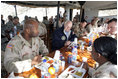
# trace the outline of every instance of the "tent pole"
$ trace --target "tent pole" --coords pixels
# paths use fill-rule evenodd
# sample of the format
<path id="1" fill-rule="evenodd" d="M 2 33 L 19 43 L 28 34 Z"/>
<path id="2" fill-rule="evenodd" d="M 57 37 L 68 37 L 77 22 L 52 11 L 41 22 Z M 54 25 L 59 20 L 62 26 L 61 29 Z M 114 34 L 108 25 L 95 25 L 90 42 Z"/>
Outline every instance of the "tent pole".
<path id="1" fill-rule="evenodd" d="M 14 5 L 15 11 L 16 17 L 17 15 L 17 10 L 16 5 Z"/>
<path id="2" fill-rule="evenodd" d="M 80 17 L 79 21 L 81 22 L 82 14 L 82 7 L 81 5 L 80 12 Z"/>
<path id="3" fill-rule="evenodd" d="M 45 8 L 46 14 L 47 17 L 47 8 Z"/>
<path id="4" fill-rule="evenodd" d="M 59 18 L 59 11 L 60 5 L 60 1 L 58 1 L 57 13 L 57 17 L 56 28 L 58 28 L 58 24 Z"/>

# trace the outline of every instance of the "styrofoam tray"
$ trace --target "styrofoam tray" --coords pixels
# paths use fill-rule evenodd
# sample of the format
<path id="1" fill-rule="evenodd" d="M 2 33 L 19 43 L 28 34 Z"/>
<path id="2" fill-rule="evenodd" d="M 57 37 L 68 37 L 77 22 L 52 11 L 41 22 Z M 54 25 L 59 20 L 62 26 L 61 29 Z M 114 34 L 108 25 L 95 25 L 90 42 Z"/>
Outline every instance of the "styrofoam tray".
<path id="1" fill-rule="evenodd" d="M 44 66 L 48 67 L 52 64 L 47 63 L 43 63 L 43 59 L 45 59 L 45 58 L 44 56 L 42 59 L 42 62 L 34 66 L 37 67 L 35 68 L 42 69 L 42 67 L 46 67 Z M 48 58 L 47 62 L 50 60 L 55 60 L 53 58 L 49 57 L 46 56 L 46 58 Z"/>
<path id="2" fill-rule="evenodd" d="M 77 67 L 70 65 L 67 69 L 58 76 L 58 78 L 79 78 L 83 78 L 84 74 L 85 76 L 86 70 L 82 68 L 82 69 L 79 71 L 83 73 L 81 74 L 83 75 L 79 76 L 75 74 L 79 69 L 79 67 Z M 68 70 L 71 68 L 73 68 L 75 70 L 72 74 L 71 72 L 70 75 Z M 69 75 L 68 77 L 67 77 L 68 73 Z"/>

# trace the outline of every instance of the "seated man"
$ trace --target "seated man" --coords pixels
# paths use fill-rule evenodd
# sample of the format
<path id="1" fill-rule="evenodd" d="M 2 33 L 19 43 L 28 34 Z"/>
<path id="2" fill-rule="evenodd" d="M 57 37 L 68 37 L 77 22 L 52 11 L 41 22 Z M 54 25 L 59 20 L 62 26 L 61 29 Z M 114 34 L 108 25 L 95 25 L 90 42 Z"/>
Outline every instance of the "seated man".
<path id="1" fill-rule="evenodd" d="M 39 21 L 38 20 L 39 24 L 39 29 L 38 27 L 39 31 L 39 36 L 45 35 L 47 33 L 47 29 L 45 24 Z"/>
<path id="2" fill-rule="evenodd" d="M 101 37 L 95 40 L 93 45 L 92 52 L 91 51 L 93 59 L 98 63 L 98 67 L 97 65 L 95 69 L 92 68 L 89 68 L 89 76 L 90 74 L 92 78 L 117 78 L 117 40 L 113 38 L 109 37 Z"/>
<path id="3" fill-rule="evenodd" d="M 108 21 L 108 29 L 109 33 L 108 31 L 109 35 L 108 36 L 112 37 L 116 39 L 117 39 L 117 20 L 118 19 L 114 18 Z"/>
<path id="4" fill-rule="evenodd" d="M 53 33 L 52 44 L 52 48 L 53 50 L 57 50 L 65 46 L 68 46 L 73 40 L 74 42 L 74 38 L 77 36 L 71 31 L 72 26 L 72 22 L 70 21 L 66 21 L 68 22 L 65 22 L 64 26 L 63 26 L 60 28 L 54 31 L 56 32 Z"/>
<path id="5" fill-rule="evenodd" d="M 39 33 L 38 28 L 39 25 L 37 21 L 33 19 L 27 19 L 29 20 L 25 21 L 23 32 L 17 35 L 11 39 L 6 48 L 5 52 L 4 61 L 4 65 L 6 69 L 9 73 L 14 71 L 15 73 L 19 73 L 30 70 L 32 67 L 32 66 L 37 64 L 41 62 L 41 55 L 42 55 L 43 56 L 48 54 L 48 50 L 44 44 L 44 42 L 38 37 Z M 39 54 L 40 52 L 42 54 L 40 55 Z"/>
<path id="6" fill-rule="evenodd" d="M 84 20 L 79 23 L 81 24 L 76 24 L 75 28 L 74 29 L 74 33 L 75 33 L 77 37 L 82 37 L 87 35 L 87 31 L 85 27 L 87 25 L 87 21 L 85 20 Z"/>
<path id="7" fill-rule="evenodd" d="M 6 23 L 6 28 L 5 32 L 7 37 L 9 40 L 16 35 L 21 31 L 22 31 L 23 28 L 21 27 L 19 22 L 19 18 L 15 16 L 13 19 L 13 21 L 10 21 L 7 25 Z"/>
<path id="8" fill-rule="evenodd" d="M 91 20 L 91 22 L 86 28 L 88 32 L 94 32 L 92 31 L 97 32 L 98 26 L 98 24 L 97 24 L 99 20 L 99 18 L 95 17 L 93 17 L 95 18 Z"/>
<path id="9" fill-rule="evenodd" d="M 6 29 L 7 30 L 11 30 L 9 29 L 13 28 L 13 17 L 10 15 L 9 14 L 8 19 L 9 21 L 5 24 L 6 26 L 5 25 Z"/>

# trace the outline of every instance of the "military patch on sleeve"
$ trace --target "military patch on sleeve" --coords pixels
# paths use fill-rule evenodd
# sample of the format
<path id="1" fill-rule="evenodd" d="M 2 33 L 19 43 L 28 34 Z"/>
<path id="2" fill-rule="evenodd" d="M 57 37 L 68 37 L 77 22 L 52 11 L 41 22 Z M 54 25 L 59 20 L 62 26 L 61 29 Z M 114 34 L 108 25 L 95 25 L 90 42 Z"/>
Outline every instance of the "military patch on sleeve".
<path id="1" fill-rule="evenodd" d="M 62 36 L 61 39 L 64 40 L 67 38 L 64 36 Z"/>
<path id="2" fill-rule="evenodd" d="M 15 45 L 9 44 L 8 44 L 6 48 L 13 48 L 14 46 Z"/>

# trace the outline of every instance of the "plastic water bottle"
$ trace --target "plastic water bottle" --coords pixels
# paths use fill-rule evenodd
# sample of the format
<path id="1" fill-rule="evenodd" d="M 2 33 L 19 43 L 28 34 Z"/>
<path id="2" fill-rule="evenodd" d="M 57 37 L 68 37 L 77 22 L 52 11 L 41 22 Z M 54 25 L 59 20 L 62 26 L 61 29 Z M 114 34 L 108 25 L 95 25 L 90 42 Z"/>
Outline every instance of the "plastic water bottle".
<path id="1" fill-rule="evenodd" d="M 17 28 L 18 27 L 14 26 L 14 36 L 17 35 Z"/>
<path id="2" fill-rule="evenodd" d="M 47 72 L 46 67 L 43 66 L 41 70 L 41 78 L 45 78 L 44 77 Z M 45 58 L 43 61 L 44 65 L 45 64 L 47 60 Z"/>
<path id="3" fill-rule="evenodd" d="M 54 67 L 56 71 L 54 72 L 58 72 L 59 70 L 59 62 L 57 61 L 56 60 L 53 64 Z"/>
<path id="4" fill-rule="evenodd" d="M 73 46 L 75 47 L 72 49 L 72 62 L 76 61 L 77 57 L 77 52 L 78 54 L 77 50 L 77 46 Z"/>
<path id="5" fill-rule="evenodd" d="M 77 38 L 74 38 L 74 42 L 72 43 L 74 43 L 74 47 L 77 46 Z"/>
<path id="6" fill-rule="evenodd" d="M 41 72 L 41 78 L 45 78 L 44 77 L 47 72 L 45 68 L 46 67 L 42 67 Z"/>
<path id="7" fill-rule="evenodd" d="M 80 50 L 81 49 L 82 52 L 84 49 L 84 44 L 82 42 L 81 46 Z"/>
<path id="8" fill-rule="evenodd" d="M 14 37 L 13 36 L 12 32 L 11 34 L 10 32 L 10 38 Z"/>

